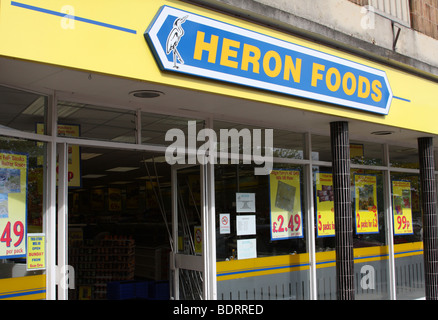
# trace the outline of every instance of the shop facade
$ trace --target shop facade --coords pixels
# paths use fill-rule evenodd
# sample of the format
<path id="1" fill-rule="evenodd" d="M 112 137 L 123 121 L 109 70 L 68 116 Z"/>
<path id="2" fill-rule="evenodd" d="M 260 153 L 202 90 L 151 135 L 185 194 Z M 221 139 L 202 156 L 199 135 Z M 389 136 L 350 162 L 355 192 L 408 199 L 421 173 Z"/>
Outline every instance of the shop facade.
<path id="1" fill-rule="evenodd" d="M 418 299 L 433 297 L 436 290 L 430 270 L 436 235 L 436 201 L 433 141 L 438 133 L 433 118 L 436 83 L 429 79 L 260 25 L 180 1 L 114 1 L 102 9 L 83 0 L 67 6 L 48 1 L 4 1 L 0 3 L 0 122 L 2 191 L 0 219 L 0 299 L 113 299 L 118 298 L 255 300 L 327 300 L 340 298 L 340 292 L 354 299 Z M 122 285 L 131 285 L 131 296 L 117 296 Z"/>

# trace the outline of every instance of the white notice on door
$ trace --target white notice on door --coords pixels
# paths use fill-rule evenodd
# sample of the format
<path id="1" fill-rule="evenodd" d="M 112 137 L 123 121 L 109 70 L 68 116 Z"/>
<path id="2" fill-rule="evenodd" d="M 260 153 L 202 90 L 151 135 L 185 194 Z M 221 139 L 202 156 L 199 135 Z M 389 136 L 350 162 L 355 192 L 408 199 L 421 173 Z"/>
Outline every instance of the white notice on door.
<path id="1" fill-rule="evenodd" d="M 237 240 L 237 257 L 239 260 L 242 259 L 246 259 L 257 258 L 257 256 L 256 239 L 245 239 L 241 240 Z"/>
<path id="2" fill-rule="evenodd" d="M 256 233 L 256 216 L 254 215 L 244 215 L 240 216 L 236 216 L 236 226 L 237 234 L 238 236 L 251 235 L 255 235 Z"/>
<path id="3" fill-rule="evenodd" d="M 255 193 L 236 193 L 236 212 L 239 213 L 254 213 L 255 211 Z"/>

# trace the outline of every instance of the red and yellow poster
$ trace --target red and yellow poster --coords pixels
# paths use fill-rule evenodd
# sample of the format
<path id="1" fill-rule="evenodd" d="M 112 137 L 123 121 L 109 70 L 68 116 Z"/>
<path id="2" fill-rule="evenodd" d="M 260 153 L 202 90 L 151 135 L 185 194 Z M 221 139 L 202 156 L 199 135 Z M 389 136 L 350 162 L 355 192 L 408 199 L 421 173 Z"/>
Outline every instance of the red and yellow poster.
<path id="1" fill-rule="evenodd" d="M 331 237 L 335 235 L 334 208 L 333 178 L 331 173 L 321 173 L 317 172 L 316 175 L 316 208 L 317 230 L 317 237 Z"/>
<path id="2" fill-rule="evenodd" d="M 15 153 L 0 152 L 0 259 L 15 258 L 26 256 L 27 212 L 27 185 L 28 163 L 28 155 Z"/>
<path id="3" fill-rule="evenodd" d="M 357 174 L 354 176 L 355 192 L 355 217 L 356 233 L 361 234 L 378 233 L 379 231 L 378 223 L 377 200 L 377 178 L 373 175 L 363 175 Z"/>
<path id="4" fill-rule="evenodd" d="M 68 187 L 81 187 L 80 156 L 80 147 L 76 145 L 68 145 Z M 80 137 L 80 125 L 68 125 L 58 124 L 58 136 L 63 137 Z M 38 122 L 37 127 L 37 134 L 44 134 L 44 124 Z"/>
<path id="5" fill-rule="evenodd" d="M 393 201 L 393 205 L 394 235 L 400 235 L 413 234 L 412 208 L 411 191 L 411 183 L 407 181 L 393 181 L 392 184 Z"/>
<path id="6" fill-rule="evenodd" d="M 279 240 L 303 237 L 301 200 L 300 187 L 300 172 L 296 170 L 272 170 L 270 176 L 270 187 L 271 229 L 271 240 Z"/>
<path id="7" fill-rule="evenodd" d="M 113 212 L 116 211 L 121 211 L 122 209 L 122 194 L 121 189 L 117 188 L 108 188 L 108 210 Z"/>

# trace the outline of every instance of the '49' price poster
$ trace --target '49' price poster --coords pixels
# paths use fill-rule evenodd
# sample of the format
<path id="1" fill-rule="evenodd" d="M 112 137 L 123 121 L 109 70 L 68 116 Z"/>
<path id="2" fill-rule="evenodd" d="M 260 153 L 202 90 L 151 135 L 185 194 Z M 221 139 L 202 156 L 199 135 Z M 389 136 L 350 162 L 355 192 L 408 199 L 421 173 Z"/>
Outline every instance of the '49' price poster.
<path id="1" fill-rule="evenodd" d="M 379 231 L 378 223 L 377 200 L 377 178 L 373 175 L 363 175 L 357 174 L 354 176 L 355 190 L 355 216 L 356 234 L 363 234 L 378 233 Z"/>
<path id="2" fill-rule="evenodd" d="M 271 231 L 271 240 L 279 240 L 303 237 L 301 201 L 300 188 L 300 172 L 296 170 L 272 170 L 270 176 L 270 187 Z"/>
<path id="3" fill-rule="evenodd" d="M 0 151 L 0 259 L 15 258 L 26 256 L 26 231 L 27 193 L 27 183 L 28 155 L 24 154 L 12 153 L 4 151 Z"/>
<path id="4" fill-rule="evenodd" d="M 410 182 L 406 181 L 392 181 L 393 205 L 394 235 L 413 234 L 412 216 L 411 195 L 411 186 Z"/>

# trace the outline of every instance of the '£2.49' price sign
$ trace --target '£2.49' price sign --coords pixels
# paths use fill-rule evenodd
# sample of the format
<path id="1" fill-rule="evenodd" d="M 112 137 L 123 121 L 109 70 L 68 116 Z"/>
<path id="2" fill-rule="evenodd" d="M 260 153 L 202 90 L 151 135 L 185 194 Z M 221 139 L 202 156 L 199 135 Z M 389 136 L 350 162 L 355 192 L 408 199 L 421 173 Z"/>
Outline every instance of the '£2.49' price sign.
<path id="1" fill-rule="evenodd" d="M 272 170 L 270 176 L 270 191 L 271 195 L 270 199 L 271 217 L 271 240 L 280 240 L 294 238 L 298 238 L 303 236 L 300 185 L 300 172 L 296 170 Z"/>
<path id="2" fill-rule="evenodd" d="M 277 222 L 273 222 L 272 229 L 272 233 L 275 234 L 286 234 L 290 236 L 294 234 L 300 234 L 302 230 L 301 221 L 301 213 L 292 214 L 288 212 L 289 213 L 283 214 L 278 214 L 277 217 Z"/>

